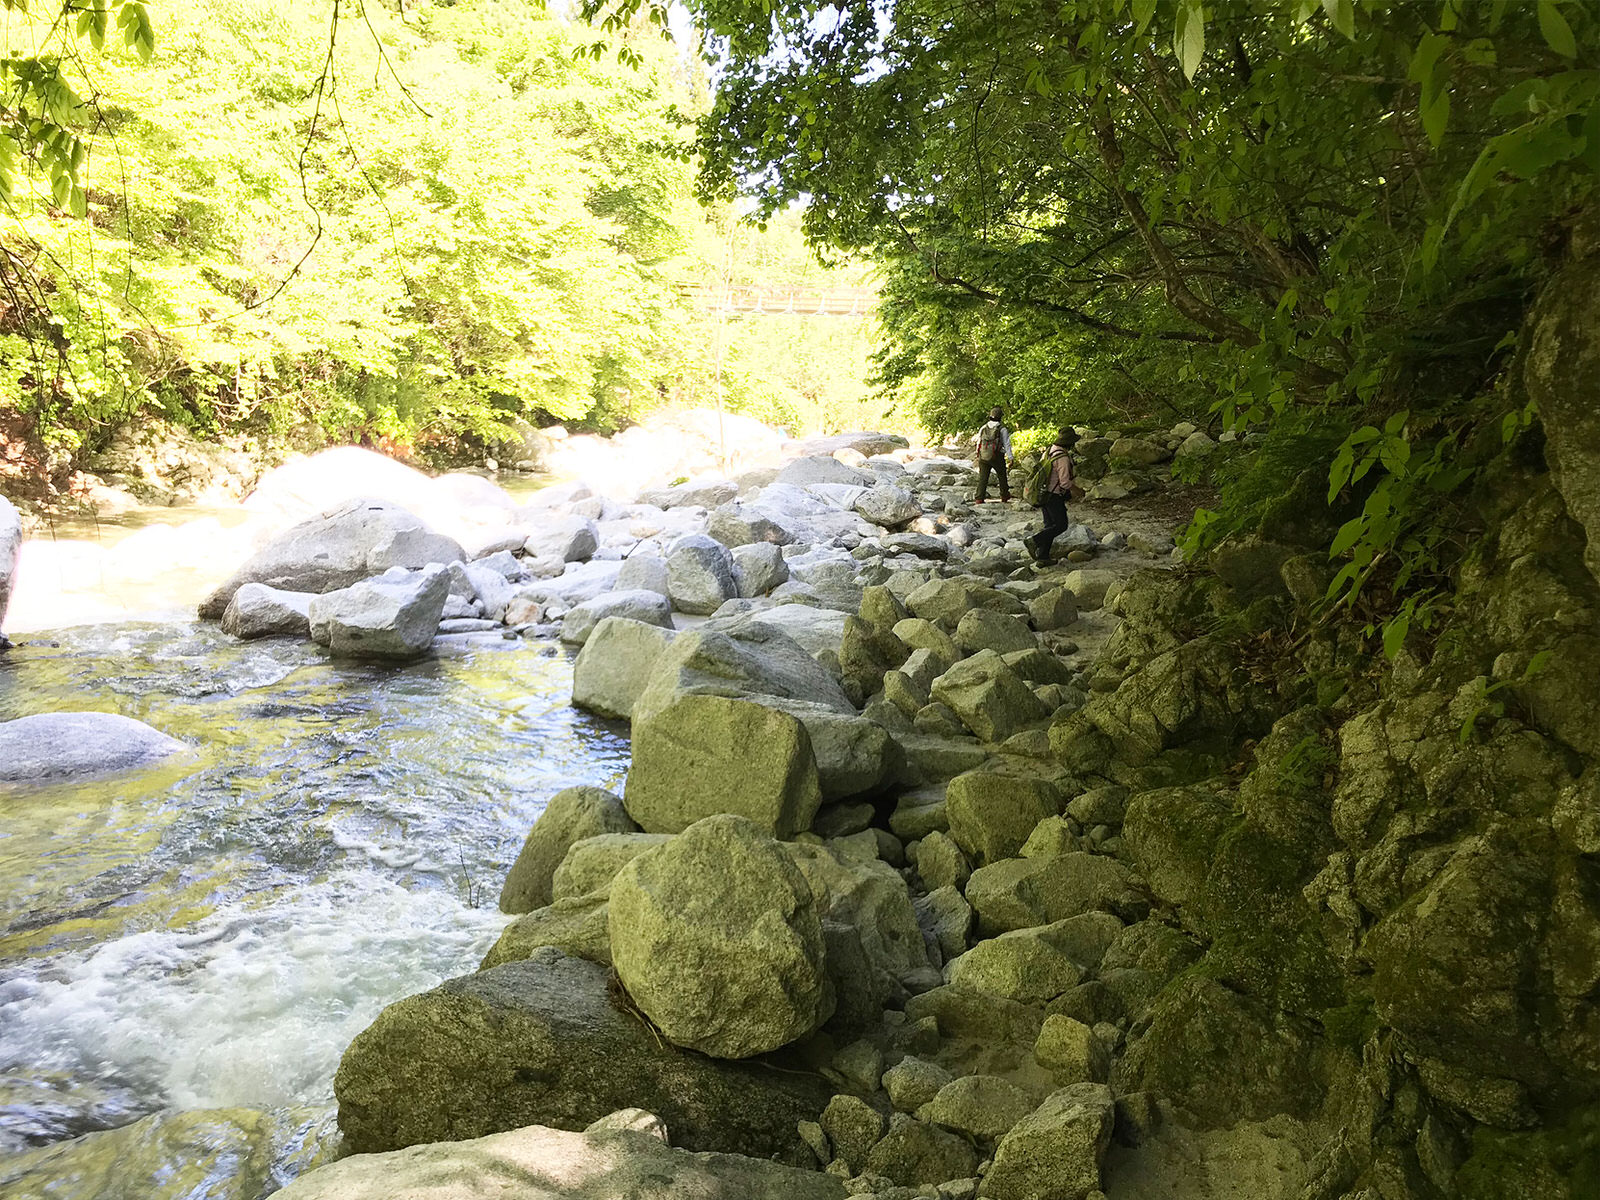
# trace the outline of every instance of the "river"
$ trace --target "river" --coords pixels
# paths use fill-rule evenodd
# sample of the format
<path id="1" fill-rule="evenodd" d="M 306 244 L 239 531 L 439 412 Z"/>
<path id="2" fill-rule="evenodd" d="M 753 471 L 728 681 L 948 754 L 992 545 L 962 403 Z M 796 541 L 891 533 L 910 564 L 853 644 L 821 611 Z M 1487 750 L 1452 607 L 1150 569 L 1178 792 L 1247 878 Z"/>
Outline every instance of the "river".
<path id="1" fill-rule="evenodd" d="M 501 641 L 400 667 L 331 663 L 319 648 L 287 638 L 240 644 L 209 625 L 167 620 L 30 631 L 0 663 L 0 720 L 53 710 L 100 709 L 134 716 L 194 746 L 192 760 L 86 786 L 0 793 L 0 1154 L 126 1123 L 149 1112 L 216 1106 L 326 1106 L 343 1048 L 387 1003 L 473 969 L 506 921 L 495 905 L 505 872 L 550 793 L 577 783 L 619 786 L 629 755 L 624 731 L 569 707 L 570 657 L 556 645 Z"/>

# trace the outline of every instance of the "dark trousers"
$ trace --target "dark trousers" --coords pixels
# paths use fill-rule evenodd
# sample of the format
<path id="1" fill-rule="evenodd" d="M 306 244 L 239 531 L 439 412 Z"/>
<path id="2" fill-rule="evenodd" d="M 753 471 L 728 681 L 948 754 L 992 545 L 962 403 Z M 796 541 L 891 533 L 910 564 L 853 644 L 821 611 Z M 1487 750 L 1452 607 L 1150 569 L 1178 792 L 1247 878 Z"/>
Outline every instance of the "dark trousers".
<path id="1" fill-rule="evenodd" d="M 1035 536 L 1034 540 L 1039 549 L 1039 556 L 1048 559 L 1053 541 L 1068 530 L 1070 524 L 1067 509 L 1067 496 L 1044 492 L 1040 499 L 1040 506 L 1044 520 L 1043 530 Z"/>
<path id="2" fill-rule="evenodd" d="M 977 463 L 978 479 L 976 494 L 976 502 L 985 502 L 991 470 L 997 477 L 1002 501 L 1010 501 L 1008 473 L 1004 459 L 985 460 L 979 459 Z"/>

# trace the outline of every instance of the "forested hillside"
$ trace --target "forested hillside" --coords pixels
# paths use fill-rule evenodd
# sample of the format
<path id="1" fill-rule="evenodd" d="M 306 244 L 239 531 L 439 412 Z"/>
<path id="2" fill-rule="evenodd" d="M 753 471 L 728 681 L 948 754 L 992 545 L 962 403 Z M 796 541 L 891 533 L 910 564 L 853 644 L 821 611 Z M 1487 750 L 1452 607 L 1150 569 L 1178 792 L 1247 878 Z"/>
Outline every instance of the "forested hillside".
<path id="1" fill-rule="evenodd" d="M 670 398 L 712 404 L 720 387 L 728 406 L 801 429 L 857 420 L 867 342 L 865 321 L 718 322 L 686 301 L 680 285 L 755 272 L 823 286 L 832 278 L 800 245 L 796 217 L 782 214 L 767 232 L 738 228 L 728 205 L 705 211 L 694 201 L 681 121 L 707 103 L 700 66 L 649 31 L 628 34 L 629 62 L 583 52 L 596 34 L 524 0 L 338 9 L 310 0 L 166 4 L 148 18 L 137 4 L 101 9 L 108 31 L 9 12 L 17 156 L 5 240 L 0 402 L 12 435 L 39 433 L 64 456 L 134 413 L 164 417 L 197 430 L 376 440 L 447 452 L 463 434 L 489 442 L 510 416 L 614 426 Z"/>

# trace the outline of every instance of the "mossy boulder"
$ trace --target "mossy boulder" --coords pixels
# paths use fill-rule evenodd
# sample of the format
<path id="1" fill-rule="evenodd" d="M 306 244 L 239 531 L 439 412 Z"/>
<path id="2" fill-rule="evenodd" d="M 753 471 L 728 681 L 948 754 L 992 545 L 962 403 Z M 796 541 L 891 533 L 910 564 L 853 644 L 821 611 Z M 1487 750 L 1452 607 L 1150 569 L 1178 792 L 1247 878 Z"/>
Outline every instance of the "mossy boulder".
<path id="1" fill-rule="evenodd" d="M 1061 813 L 1066 799 L 1060 788 L 1050 780 L 1033 775 L 981 769 L 956 776 L 947 786 L 946 799 L 950 837 L 981 866 L 1018 855 L 1040 821 Z"/>
<path id="2" fill-rule="evenodd" d="M 650 833 L 678 833 L 705 817 L 725 813 L 742 815 L 776 837 L 789 837 L 809 828 L 823 799 L 810 735 L 800 720 L 754 701 L 687 692 L 633 725 L 633 756 L 623 798 L 629 816 Z"/>
<path id="3" fill-rule="evenodd" d="M 826 971 L 821 918 L 813 891 L 790 856 L 753 821 L 723 814 L 698 821 L 673 840 L 629 861 L 612 883 L 608 918 L 613 959 L 618 978 L 635 1004 L 672 1043 L 720 1058 L 739 1058 L 770 1051 L 814 1031 L 833 1012 L 834 998 Z"/>
<path id="4" fill-rule="evenodd" d="M 604 834 L 638 832 L 638 827 L 628 815 L 620 799 L 604 789 L 582 786 L 565 789 L 553 795 L 536 821 L 506 878 L 498 905 L 505 913 L 520 914 L 548 905 L 552 902 L 554 873 L 574 842 Z"/>
<path id="5" fill-rule="evenodd" d="M 364 1154 L 431 1142 L 458 1141 L 534 1124 L 577 1130 L 623 1107 L 642 1106 L 665 1120 L 676 1143 L 687 1149 L 738 1153 L 807 1165 L 813 1160 L 795 1128 L 798 1121 L 816 1119 L 832 1091 L 820 1078 L 798 1067 L 782 1072 L 687 1052 L 664 1041 L 611 995 L 608 969 L 546 948 L 527 959 L 448 981 L 439 987 L 392 1004 L 349 1045 L 334 1080 L 341 1129 L 350 1152 Z"/>
<path id="6" fill-rule="evenodd" d="M 608 891 L 559 900 L 520 916 L 507 925 L 480 965 L 481 970 L 525 959 L 541 948 L 556 947 L 568 955 L 609 966 L 611 962 L 608 920 Z"/>
<path id="7" fill-rule="evenodd" d="M 1107 911 L 1127 921 L 1141 920 L 1149 911 L 1149 896 L 1124 865 L 1108 857 L 1081 852 L 1049 858 L 1007 859 L 975 870 L 967 883 L 966 897 L 978 915 L 979 932 L 988 937 L 1011 930 L 1049 924 L 1092 911 Z"/>
<path id="8" fill-rule="evenodd" d="M 1054 1092 L 1035 1110 L 1014 1126 L 997 1146 L 992 1165 L 979 1190 L 979 1196 L 993 1200 L 1083 1200 L 1101 1187 L 1101 1162 L 1109 1145 L 1114 1125 L 1115 1109 L 1111 1090 L 1100 1084 L 1082 1083 Z"/>

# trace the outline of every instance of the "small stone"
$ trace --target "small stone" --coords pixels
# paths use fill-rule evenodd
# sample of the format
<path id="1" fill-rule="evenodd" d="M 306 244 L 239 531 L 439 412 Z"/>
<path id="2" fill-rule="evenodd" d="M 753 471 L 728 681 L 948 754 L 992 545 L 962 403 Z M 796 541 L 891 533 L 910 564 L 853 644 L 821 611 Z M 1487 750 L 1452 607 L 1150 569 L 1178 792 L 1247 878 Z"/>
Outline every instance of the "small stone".
<path id="1" fill-rule="evenodd" d="M 909 1113 L 915 1111 L 931 1101 L 954 1077 L 948 1070 L 934 1063 L 909 1055 L 883 1074 L 882 1082 L 891 1102 L 897 1110 Z"/>
<path id="2" fill-rule="evenodd" d="M 1001 1137 L 1034 1109 L 1033 1099 L 1017 1085 L 997 1076 L 978 1074 L 958 1078 L 943 1087 L 933 1100 L 920 1107 L 915 1114 L 919 1120 L 943 1126 L 980 1141 L 993 1141 Z"/>
<path id="3" fill-rule="evenodd" d="M 949 1179 L 969 1177 L 975 1173 L 978 1159 L 977 1154 L 966 1140 L 943 1129 L 896 1114 L 896 1123 L 872 1148 L 868 1156 L 868 1169 L 901 1185 L 936 1184 Z"/>
<path id="4" fill-rule="evenodd" d="M 583 1132 L 590 1133 L 618 1130 L 644 1133 L 664 1143 L 670 1141 L 666 1122 L 655 1114 L 641 1108 L 633 1107 L 618 1110 L 591 1123 Z"/>
<path id="5" fill-rule="evenodd" d="M 1108 1077 L 1111 1063 L 1111 1055 L 1102 1039 L 1087 1024 L 1064 1015 L 1048 1015 L 1034 1047 L 1035 1060 L 1054 1073 L 1058 1083 L 1063 1085 L 1087 1082 L 1104 1083 Z"/>
<path id="6" fill-rule="evenodd" d="M 851 1087 L 862 1093 L 871 1093 L 878 1089 L 884 1066 L 884 1056 L 876 1046 L 866 1040 L 857 1040 L 840 1049 L 832 1058 L 832 1067 Z"/>
<path id="7" fill-rule="evenodd" d="M 831 1099 L 821 1115 L 819 1123 L 827 1135 L 835 1152 L 855 1171 L 865 1167 L 871 1150 L 883 1135 L 887 1126 L 886 1117 L 858 1096 L 840 1094 Z"/>
<path id="8" fill-rule="evenodd" d="M 1030 1115 L 1019 1122 L 998 1144 L 991 1167 L 980 1189 L 980 1195 L 998 1200 L 1082 1200 L 1101 1187 L 1100 1163 L 1109 1143 L 1115 1115 L 1111 1091 L 1102 1084 L 1083 1083 L 1055 1092 Z"/>
<path id="9" fill-rule="evenodd" d="M 970 875 L 971 868 L 966 856 L 958 845 L 945 833 L 934 831 L 917 843 L 915 863 L 918 874 L 930 891 L 943 887 L 963 888 Z"/>
<path id="10" fill-rule="evenodd" d="M 797 1123 L 797 1130 L 801 1138 L 817 1157 L 819 1165 L 826 1166 L 832 1159 L 831 1150 L 827 1137 L 821 1125 L 816 1122 L 803 1120 Z"/>

